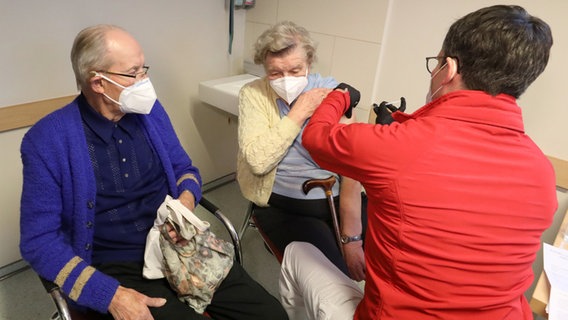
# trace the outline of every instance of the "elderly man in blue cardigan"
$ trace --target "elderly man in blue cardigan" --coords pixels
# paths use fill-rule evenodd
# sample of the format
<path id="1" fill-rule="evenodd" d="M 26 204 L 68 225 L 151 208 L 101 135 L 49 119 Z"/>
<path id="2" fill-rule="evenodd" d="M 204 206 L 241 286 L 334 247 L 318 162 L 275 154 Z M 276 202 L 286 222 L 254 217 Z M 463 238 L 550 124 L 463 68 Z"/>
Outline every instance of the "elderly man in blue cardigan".
<path id="1" fill-rule="evenodd" d="M 32 127 L 24 137 L 21 148 L 24 178 L 21 206 L 21 254 L 39 275 L 61 287 L 76 308 L 97 312 L 97 319 L 200 319 L 204 317 L 179 300 L 165 279 L 151 280 L 143 278 L 142 271 L 146 236 L 156 217 L 156 210 L 168 194 L 178 199 L 192 211 L 201 196 L 201 178 L 198 170 L 182 147 L 148 77 L 143 52 L 137 41 L 123 29 L 113 25 L 97 25 L 83 30 L 76 36 L 71 53 L 72 65 L 81 94 L 70 104 L 48 115 Z M 239 264 L 234 264 L 206 310 L 209 315 L 219 319 L 287 319 L 279 302 L 250 277 Z"/>

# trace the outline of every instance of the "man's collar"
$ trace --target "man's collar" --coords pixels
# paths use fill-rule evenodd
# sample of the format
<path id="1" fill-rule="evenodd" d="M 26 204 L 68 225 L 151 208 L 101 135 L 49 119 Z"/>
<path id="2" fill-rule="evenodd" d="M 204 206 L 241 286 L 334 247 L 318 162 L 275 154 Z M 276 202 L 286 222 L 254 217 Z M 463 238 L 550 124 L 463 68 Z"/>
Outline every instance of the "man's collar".
<path id="1" fill-rule="evenodd" d="M 83 94 L 81 94 L 79 98 L 79 108 L 83 120 L 90 129 L 101 139 L 106 143 L 112 142 L 112 136 L 115 129 L 118 126 L 130 135 L 132 136 L 132 133 L 137 125 L 136 115 L 132 114 L 125 114 L 118 122 L 114 122 L 104 117 L 99 113 L 88 103 Z"/>

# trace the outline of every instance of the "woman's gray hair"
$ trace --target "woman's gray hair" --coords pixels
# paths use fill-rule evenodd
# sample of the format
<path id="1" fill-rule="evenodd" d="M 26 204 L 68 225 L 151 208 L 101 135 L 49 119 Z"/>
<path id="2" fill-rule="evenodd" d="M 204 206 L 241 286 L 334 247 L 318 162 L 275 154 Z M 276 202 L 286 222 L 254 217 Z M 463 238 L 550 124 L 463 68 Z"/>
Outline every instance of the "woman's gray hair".
<path id="1" fill-rule="evenodd" d="M 113 63 L 111 59 L 107 57 L 107 46 L 106 35 L 109 31 L 116 30 L 125 30 L 117 26 L 105 24 L 101 24 L 85 28 L 79 32 L 75 38 L 71 52 L 71 61 L 75 76 L 78 89 L 80 90 L 88 84 L 88 80 L 93 76 L 92 71 L 105 70 L 109 68 Z"/>
<path id="2" fill-rule="evenodd" d="M 254 63 L 264 65 L 266 58 L 268 54 L 279 55 L 284 55 L 299 45 L 303 47 L 306 53 L 307 61 L 309 65 L 316 61 L 316 46 L 315 42 L 311 37 L 308 31 L 304 28 L 290 21 L 283 21 L 276 24 L 262 33 L 257 40 L 254 46 Z"/>

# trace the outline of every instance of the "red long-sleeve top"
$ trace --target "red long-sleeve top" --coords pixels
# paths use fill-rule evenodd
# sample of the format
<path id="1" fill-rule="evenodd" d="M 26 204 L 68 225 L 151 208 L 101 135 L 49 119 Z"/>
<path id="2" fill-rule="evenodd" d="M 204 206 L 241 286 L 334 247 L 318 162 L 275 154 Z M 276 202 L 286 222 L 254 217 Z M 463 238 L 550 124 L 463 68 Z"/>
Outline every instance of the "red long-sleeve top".
<path id="1" fill-rule="evenodd" d="M 333 91 L 316 111 L 303 134 L 303 144 L 321 167 L 361 181 L 368 195 L 368 225 L 365 247 L 367 278 L 364 297 L 357 309 L 354 319 L 412 319 L 477 319 L 532 319 L 532 313 L 523 294 L 533 282 L 532 265 L 540 245 L 541 234 L 551 224 L 557 205 L 554 171 L 548 159 L 524 132 L 521 110 L 513 97 L 506 95 L 491 96 L 479 91 L 459 91 L 445 95 L 411 114 L 394 113 L 395 122 L 390 125 L 353 124 L 349 125 L 337 124 L 349 103 L 348 93 Z"/>

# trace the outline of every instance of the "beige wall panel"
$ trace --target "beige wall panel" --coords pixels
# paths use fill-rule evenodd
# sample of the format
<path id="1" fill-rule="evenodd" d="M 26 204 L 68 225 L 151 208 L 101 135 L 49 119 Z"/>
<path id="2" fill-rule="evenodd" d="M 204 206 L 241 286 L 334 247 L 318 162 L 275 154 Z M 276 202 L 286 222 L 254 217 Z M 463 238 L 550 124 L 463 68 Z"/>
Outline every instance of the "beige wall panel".
<path id="1" fill-rule="evenodd" d="M 277 21 L 278 9 L 278 0 L 257 0 L 255 6 L 247 11 L 247 21 L 266 24 L 270 25 Z"/>
<path id="2" fill-rule="evenodd" d="M 333 60 L 334 56 L 335 37 L 329 35 L 312 32 L 311 34 L 317 45 L 317 61 L 314 63 L 313 68 L 310 72 L 319 73 L 324 76 L 334 76 L 332 73 Z"/>
<path id="3" fill-rule="evenodd" d="M 388 0 L 367 0 L 351 1 L 329 0 L 283 0 L 279 1 L 278 14 L 278 20 L 292 20 L 304 26 L 309 30 L 314 32 L 330 34 L 342 37 L 372 42 L 380 42 L 383 32 L 388 3 Z"/>
<path id="4" fill-rule="evenodd" d="M 254 53 L 254 45 L 257 39 L 265 30 L 271 26 L 273 22 L 269 24 L 259 23 L 247 21 L 246 26 L 245 35 L 244 60 L 248 60 L 252 62 Z"/>
<path id="5" fill-rule="evenodd" d="M 332 73 L 338 81 L 347 83 L 358 89 L 361 93 L 361 99 L 358 108 L 369 110 L 373 102 L 372 92 L 375 75 L 377 68 L 380 45 L 373 43 L 365 42 L 342 38 L 336 38 L 332 71 Z M 359 118 L 364 122 L 367 118 Z"/>
<path id="6" fill-rule="evenodd" d="M 20 159 L 20 142 L 27 129 L 19 129 L 1 133 L 0 136 L 0 146 L 2 146 L 0 153 L 0 179 L 2 183 L 0 187 L 0 202 L 1 206 L 0 213 L 0 267 L 4 265 L 20 259 L 19 248 L 19 226 L 20 196 L 22 188 L 22 167 Z"/>

